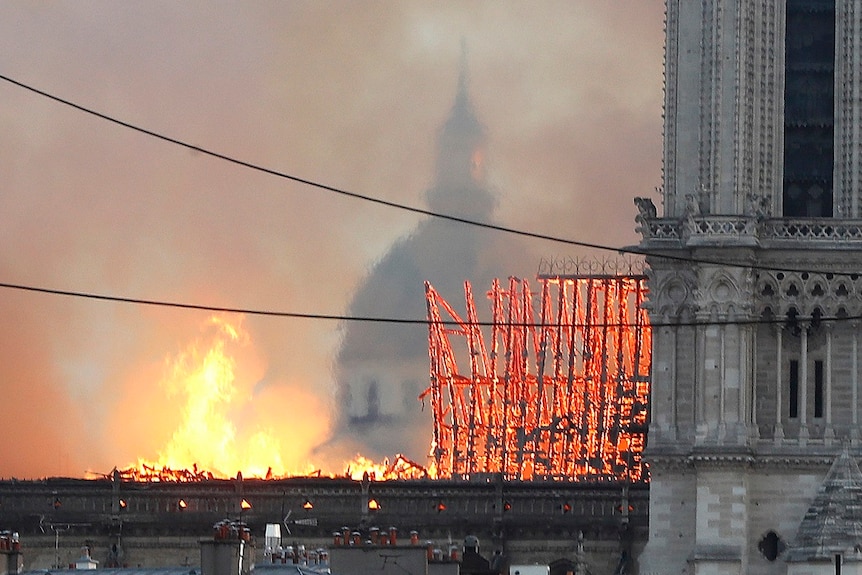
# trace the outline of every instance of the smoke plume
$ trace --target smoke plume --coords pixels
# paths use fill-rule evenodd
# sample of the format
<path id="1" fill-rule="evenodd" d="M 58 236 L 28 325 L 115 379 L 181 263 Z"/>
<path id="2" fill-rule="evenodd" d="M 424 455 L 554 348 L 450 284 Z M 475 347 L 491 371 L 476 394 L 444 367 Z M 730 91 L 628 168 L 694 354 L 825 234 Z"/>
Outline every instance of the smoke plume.
<path id="1" fill-rule="evenodd" d="M 615 3 L 585 1 L 544 3 L 387 1 L 357 5 L 300 0 L 283 3 L 120 3 L 99 1 L 0 4 L 0 73 L 124 121 L 256 164 L 375 197 L 591 242 L 620 245 L 634 244 L 632 196 L 649 194 L 660 182 L 662 5 L 661 0 Z M 462 281 L 470 279 L 480 294 L 494 276 L 534 274 L 538 255 L 577 255 L 572 248 L 433 220 L 331 193 L 215 159 L 120 127 L 0 80 L 0 282 L 127 297 L 263 310 L 425 318 L 422 282 L 427 279 L 456 306 L 463 302 Z M 171 364 L 199 339 L 211 313 L 2 289 L 0 293 L 0 392 L 4 397 L 4 440 L 0 442 L 0 476 L 34 477 L 106 472 L 142 458 L 155 460 L 182 423 L 181 404 L 162 383 Z M 408 453 L 420 459 L 427 453 L 430 420 L 415 397 L 428 385 L 423 326 L 394 326 L 247 315 L 239 318 L 250 343 L 233 348 L 239 403 L 229 413 L 238 438 L 264 428 L 275 434 L 285 467 L 342 470 L 343 455 Z M 482 185 L 459 187 L 465 173 L 442 169 L 445 121 L 456 121 L 461 37 L 469 45 L 469 102 L 487 150 L 459 167 Z M 335 440 L 354 436 L 354 446 L 336 449 Z"/>

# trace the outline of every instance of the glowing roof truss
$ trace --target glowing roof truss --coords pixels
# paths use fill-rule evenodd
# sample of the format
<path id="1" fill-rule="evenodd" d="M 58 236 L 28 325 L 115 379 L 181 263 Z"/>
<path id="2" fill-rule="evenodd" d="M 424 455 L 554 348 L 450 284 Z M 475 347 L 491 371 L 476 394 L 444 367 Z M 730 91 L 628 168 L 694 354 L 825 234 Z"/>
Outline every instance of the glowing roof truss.
<path id="1" fill-rule="evenodd" d="M 651 331 L 643 304 L 647 293 L 644 275 L 545 276 L 539 279 L 540 293 L 533 293 L 527 281 L 511 278 L 505 287 L 496 279 L 488 294 L 491 321 L 480 322 L 470 284 L 465 282 L 466 317 L 462 317 L 426 281 L 426 296 L 429 326 L 430 385 L 420 398 L 430 400 L 434 421 L 431 453 L 439 478 L 475 478 L 493 474 L 512 480 L 605 481 L 646 482 L 641 456 L 646 440 L 650 383 Z"/>

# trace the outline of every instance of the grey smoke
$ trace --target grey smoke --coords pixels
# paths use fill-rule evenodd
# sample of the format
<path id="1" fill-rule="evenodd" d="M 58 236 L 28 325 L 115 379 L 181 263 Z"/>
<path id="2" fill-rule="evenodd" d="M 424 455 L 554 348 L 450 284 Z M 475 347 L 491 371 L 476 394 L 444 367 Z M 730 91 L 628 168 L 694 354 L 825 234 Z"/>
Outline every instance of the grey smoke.
<path id="1" fill-rule="evenodd" d="M 429 451 L 432 421 L 430 408 L 423 412 L 418 396 L 429 384 L 428 332 L 426 326 L 411 324 L 352 323 L 346 327 L 336 362 L 339 413 L 335 441 L 355 445 L 376 457 L 403 454 L 422 462 Z M 420 223 L 412 233 L 396 242 L 372 268 L 355 293 L 349 307 L 349 315 L 375 317 L 424 318 L 426 314 L 424 281 L 428 280 L 456 309 L 464 309 L 464 281 L 470 281 L 475 287 L 477 301 L 495 278 L 504 278 L 519 271 L 513 268 L 514 262 L 524 260 L 524 248 L 515 238 L 485 229 L 437 218 L 429 218 Z M 437 156 L 434 184 L 426 193 L 428 208 L 433 211 L 489 223 L 493 222 L 496 199 L 485 178 L 486 130 L 479 120 L 468 95 L 466 73 L 462 68 L 454 104 L 438 135 Z"/>

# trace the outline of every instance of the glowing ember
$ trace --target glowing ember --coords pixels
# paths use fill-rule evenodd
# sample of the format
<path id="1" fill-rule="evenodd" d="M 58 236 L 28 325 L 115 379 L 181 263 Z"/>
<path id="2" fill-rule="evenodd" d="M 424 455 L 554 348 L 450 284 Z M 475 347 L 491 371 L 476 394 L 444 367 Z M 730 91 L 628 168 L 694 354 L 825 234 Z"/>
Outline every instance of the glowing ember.
<path id="1" fill-rule="evenodd" d="M 380 481 L 400 479 L 410 479 L 435 478 L 433 471 L 426 468 L 400 454 L 390 463 L 387 458 L 381 465 L 360 455 L 356 456 L 348 465 L 346 475 L 355 480 L 367 478 L 372 481 Z"/>
<path id="2" fill-rule="evenodd" d="M 566 481 L 647 481 L 641 458 L 646 439 L 651 357 L 651 331 L 643 302 L 647 294 L 644 276 L 589 276 L 544 278 L 538 311 L 527 282 L 512 278 L 507 290 L 496 279 L 489 295 L 492 317 L 489 340 L 479 323 L 469 283 L 465 284 L 467 316 L 464 320 L 426 281 L 432 385 L 421 396 L 431 398 L 434 426 L 432 452 L 441 478 L 498 474 L 517 480 L 546 479 Z M 460 372 L 457 363 L 458 351 L 469 363 L 469 371 Z M 466 349 L 455 349 L 449 336 L 462 336 Z M 447 326 L 442 318 L 441 308 L 452 318 Z"/>
<path id="3" fill-rule="evenodd" d="M 289 473 L 283 476 L 275 476 L 270 468 L 263 479 L 275 479 L 285 477 L 344 477 L 358 481 L 362 480 L 377 481 L 402 480 L 436 478 L 435 465 L 427 468 L 399 454 L 391 464 L 387 458 L 381 464 L 359 455 L 345 465 L 345 472 L 341 474 L 323 473 L 319 469 L 312 472 L 302 473 Z M 144 482 L 195 482 L 223 478 L 209 471 L 198 470 L 196 463 L 191 469 L 175 469 L 164 466 L 159 468 L 142 461 L 135 466 L 115 471 L 122 480 Z M 306 501 L 302 508 L 309 509 L 314 508 L 310 501 Z M 100 476 L 110 478 L 114 472 Z"/>

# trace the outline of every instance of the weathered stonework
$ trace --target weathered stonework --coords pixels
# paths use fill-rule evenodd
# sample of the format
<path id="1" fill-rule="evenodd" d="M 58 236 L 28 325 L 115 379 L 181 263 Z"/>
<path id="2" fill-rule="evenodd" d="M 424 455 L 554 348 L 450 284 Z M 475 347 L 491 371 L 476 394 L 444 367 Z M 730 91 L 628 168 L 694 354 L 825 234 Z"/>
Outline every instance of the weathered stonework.
<path id="1" fill-rule="evenodd" d="M 862 383 L 860 320 L 862 316 L 862 160 L 862 87 L 859 70 L 862 63 L 862 0 L 835 0 L 834 133 L 831 217 L 785 217 L 785 48 L 788 1 L 668 0 L 666 23 L 664 171 L 661 211 L 644 198 L 636 200 L 640 250 L 647 254 L 650 299 L 648 307 L 654 331 L 650 437 L 645 458 L 651 465 L 650 538 L 640 561 L 641 574 L 782 574 L 790 572 L 786 559 L 797 544 L 798 529 L 834 459 L 847 447 L 852 455 L 860 455 L 860 391 Z M 795 562 L 792 573 L 821 572 Z M 810 6 L 816 12 L 829 2 Z"/>

